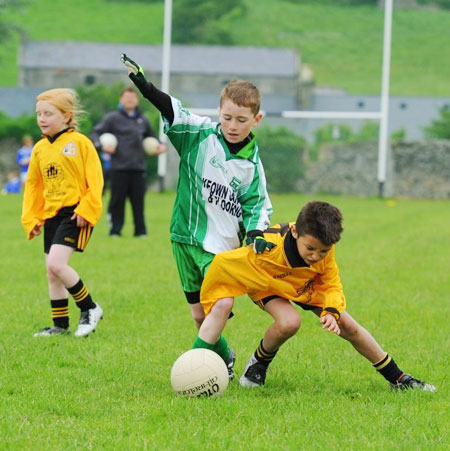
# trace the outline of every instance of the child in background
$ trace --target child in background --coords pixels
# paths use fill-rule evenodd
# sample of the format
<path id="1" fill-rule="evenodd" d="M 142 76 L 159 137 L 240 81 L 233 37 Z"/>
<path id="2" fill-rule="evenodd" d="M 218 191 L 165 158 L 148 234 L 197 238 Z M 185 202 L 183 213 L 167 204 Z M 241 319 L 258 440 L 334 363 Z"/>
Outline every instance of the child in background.
<path id="1" fill-rule="evenodd" d="M 16 194 L 20 193 L 21 186 L 20 179 L 17 173 L 13 171 L 12 171 L 7 174 L 7 182 L 2 190 L 2 194 Z"/>
<path id="2" fill-rule="evenodd" d="M 296 333 L 300 326 L 300 318 L 292 303 L 306 310 L 311 310 L 319 317 L 323 329 L 330 331 L 349 341 L 358 352 L 372 363 L 373 367 L 396 389 L 420 389 L 426 391 L 436 391 L 435 386 L 421 381 L 402 371 L 391 357 L 382 349 L 369 332 L 357 323 L 346 311 L 346 302 L 335 258 L 335 243 L 339 242 L 342 231 L 342 214 L 336 207 L 324 202 L 310 202 L 301 210 L 296 222 L 275 225 L 265 231 L 264 238 L 274 246 L 272 251 L 258 255 L 249 247 L 222 253 L 215 257 L 202 285 L 201 302 L 207 315 L 194 342 L 194 348 L 210 348 L 226 359 L 221 349 L 214 345 L 224 328 L 236 296 L 248 294 L 257 305 L 272 316 L 274 321 L 266 331 L 263 338 L 248 362 L 240 379 L 240 384 L 245 387 L 258 387 L 264 385 L 267 370 L 282 344 Z"/>
<path id="3" fill-rule="evenodd" d="M 22 145 L 17 152 L 16 161 L 20 168 L 20 179 L 22 186 L 25 184 L 26 179 L 32 151 L 33 147 L 33 138 L 29 135 L 25 135 L 22 139 Z"/>
<path id="4" fill-rule="evenodd" d="M 71 89 L 53 89 L 41 93 L 36 100 L 36 108 L 37 122 L 44 137 L 36 144 L 32 153 L 25 188 L 22 215 L 22 224 L 29 240 L 41 234 L 41 228 L 44 227 L 44 248 L 53 323 L 53 327 L 47 327 L 34 334 L 35 338 L 69 334 L 69 318 L 68 293 L 71 294 L 81 312 L 79 324 L 74 336 L 83 337 L 94 331 L 103 314 L 102 308 L 92 300 L 91 295 L 78 274 L 68 263 L 74 251 L 83 252 L 89 240 L 94 226 L 101 216 L 103 179 L 101 163 L 96 150 L 91 141 L 76 130 L 79 117 L 82 112 L 77 94 Z"/>
<path id="5" fill-rule="evenodd" d="M 178 187 L 170 227 L 172 247 L 183 289 L 196 326 L 200 327 L 204 318 L 203 308 L 200 304 L 200 290 L 203 279 L 215 254 L 240 247 L 245 234 L 259 252 L 263 252 L 267 244 L 261 231 L 268 227 L 272 208 L 267 191 L 265 176 L 253 130 L 263 118 L 260 109 L 261 95 L 252 83 L 236 79 L 224 86 L 219 103 L 219 123 L 212 122 L 210 118 L 197 116 L 185 109 L 179 100 L 159 90 L 145 78 L 141 67 L 123 54 L 121 59 L 128 69 L 130 78 L 140 91 L 160 112 L 164 121 L 165 132 L 178 153 L 180 157 Z M 227 355 L 226 360 L 231 380 L 233 376 L 234 354 L 222 335 L 218 340 L 218 344 Z"/>

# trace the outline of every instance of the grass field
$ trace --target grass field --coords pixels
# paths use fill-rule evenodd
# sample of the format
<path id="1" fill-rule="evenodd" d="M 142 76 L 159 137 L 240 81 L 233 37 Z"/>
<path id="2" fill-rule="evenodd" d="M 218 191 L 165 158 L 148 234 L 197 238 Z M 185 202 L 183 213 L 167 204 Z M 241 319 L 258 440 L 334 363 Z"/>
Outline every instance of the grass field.
<path id="1" fill-rule="evenodd" d="M 273 0 L 246 1 L 248 13 L 244 18 L 231 17 L 222 19 L 220 27 L 230 31 L 239 45 L 279 47 L 290 47 L 298 50 L 302 61 L 313 68 L 318 84 L 347 90 L 351 93 L 364 94 L 379 94 L 381 87 L 381 67 L 383 28 L 383 11 L 373 7 L 350 7 L 319 4 L 312 2 Z M 162 43 L 163 3 L 125 2 L 113 2 L 105 0 L 78 0 L 76 8 L 62 0 L 40 0 L 30 3 L 22 15 L 9 16 L 9 20 L 16 22 L 25 30 L 29 38 L 35 40 L 69 40 L 153 44 Z M 392 95 L 449 96 L 450 60 L 450 26 L 450 10 L 409 10 L 395 9 L 393 17 L 391 91 Z M 1 45 L 2 70 L 0 74 L 0 86 L 14 86 L 17 82 L 17 55 L 19 38 L 6 45 Z M 71 26 L 64 20 L 69 14 Z"/>
<path id="2" fill-rule="evenodd" d="M 366 326 L 404 370 L 439 387 L 437 393 L 414 392 L 396 393 L 348 343 L 321 330 L 314 315 L 302 312 L 302 329 L 281 349 L 268 374 L 265 388 L 246 391 L 235 380 L 221 399 L 180 399 L 173 394 L 168 377 L 173 360 L 190 347 L 196 334 L 179 285 L 170 247 L 168 229 L 173 193 L 147 195 L 147 216 L 150 234 L 147 240 L 131 238 L 130 211 L 123 239 L 113 241 L 107 237 L 107 222 L 103 216 L 84 255 L 76 255 L 72 261 L 105 313 L 97 332 L 86 339 L 76 339 L 72 336 L 53 339 L 34 339 L 31 334 L 49 323 L 49 307 L 41 238 L 28 242 L 20 226 L 20 196 L 0 196 L 2 227 L 0 271 L 1 314 L 0 319 L 0 447 L 7 450 L 74 449 L 150 449 L 154 450 L 257 449 L 293 450 L 298 449 L 448 449 L 449 401 L 448 387 L 449 357 L 449 299 L 450 211 L 447 201 L 397 200 L 394 207 L 379 199 L 320 196 L 343 209 L 345 232 L 336 252 L 350 313 Z M 270 320 L 244 296 L 235 302 L 235 316 L 226 327 L 226 336 L 238 354 L 236 369 L 238 377 Z M 298 195 L 273 195 L 274 221 L 294 220 L 299 208 L 311 197 Z M 79 313 L 71 300 L 72 326 L 74 331 Z"/>

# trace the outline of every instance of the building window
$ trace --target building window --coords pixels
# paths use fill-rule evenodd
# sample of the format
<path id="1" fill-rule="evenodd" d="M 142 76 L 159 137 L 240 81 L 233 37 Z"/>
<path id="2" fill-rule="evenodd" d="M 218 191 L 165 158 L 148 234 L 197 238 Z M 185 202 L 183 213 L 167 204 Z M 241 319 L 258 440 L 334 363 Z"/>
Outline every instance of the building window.
<path id="1" fill-rule="evenodd" d="M 95 84 L 96 81 L 96 77 L 93 75 L 87 75 L 84 81 L 86 85 L 91 85 Z"/>

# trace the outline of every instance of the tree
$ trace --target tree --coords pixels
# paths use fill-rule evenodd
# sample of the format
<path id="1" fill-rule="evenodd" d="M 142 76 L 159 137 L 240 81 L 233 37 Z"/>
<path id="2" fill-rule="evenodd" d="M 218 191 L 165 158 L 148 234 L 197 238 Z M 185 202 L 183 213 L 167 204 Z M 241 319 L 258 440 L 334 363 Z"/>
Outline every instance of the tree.
<path id="1" fill-rule="evenodd" d="M 8 19 L 5 19 L 5 15 L 10 14 L 11 12 L 20 10 L 28 4 L 29 0 L 0 0 L 0 41 L 2 45 L 16 32 L 21 31 L 21 29 L 18 25 L 13 22 L 9 22 Z"/>
<path id="2" fill-rule="evenodd" d="M 440 111 L 440 119 L 433 120 L 430 126 L 425 128 L 425 132 L 426 136 L 430 138 L 445 139 L 450 139 L 450 109 L 444 107 Z"/>
<path id="3" fill-rule="evenodd" d="M 241 16 L 246 12 L 244 0 L 204 0 L 200 1 L 196 0 L 178 0 L 174 2 L 173 11 L 173 42 L 184 44 L 200 43 L 207 44 L 232 44 L 232 37 L 228 30 L 221 26 L 221 20 L 225 18 L 230 18 L 237 15 Z"/>

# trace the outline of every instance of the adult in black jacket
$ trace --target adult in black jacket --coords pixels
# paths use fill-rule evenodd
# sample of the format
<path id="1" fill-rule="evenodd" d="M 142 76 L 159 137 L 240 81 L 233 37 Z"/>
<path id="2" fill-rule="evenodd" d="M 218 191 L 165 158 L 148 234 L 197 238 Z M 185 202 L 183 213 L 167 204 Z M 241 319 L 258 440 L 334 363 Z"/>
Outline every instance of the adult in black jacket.
<path id="1" fill-rule="evenodd" d="M 146 190 L 146 156 L 142 143 L 143 139 L 155 135 L 148 120 L 138 108 L 139 100 L 136 91 L 130 87 L 123 90 L 120 97 L 120 103 L 118 109 L 105 115 L 101 122 L 94 127 L 91 134 L 91 138 L 96 148 L 111 155 L 111 196 L 108 210 L 111 222 L 110 236 L 120 236 L 124 223 L 125 206 L 126 198 L 130 199 L 132 207 L 134 222 L 134 235 L 138 237 L 145 237 L 147 233 L 144 215 L 144 201 Z M 103 146 L 100 142 L 100 136 L 105 133 L 110 133 L 116 136 L 118 142 L 117 146 Z M 165 146 L 160 144 L 159 153 L 165 152 Z"/>

